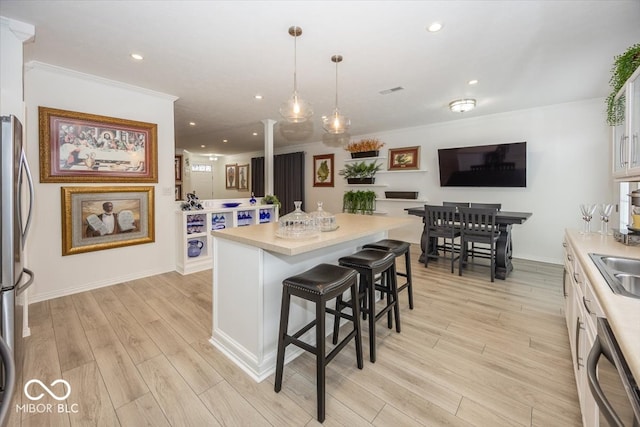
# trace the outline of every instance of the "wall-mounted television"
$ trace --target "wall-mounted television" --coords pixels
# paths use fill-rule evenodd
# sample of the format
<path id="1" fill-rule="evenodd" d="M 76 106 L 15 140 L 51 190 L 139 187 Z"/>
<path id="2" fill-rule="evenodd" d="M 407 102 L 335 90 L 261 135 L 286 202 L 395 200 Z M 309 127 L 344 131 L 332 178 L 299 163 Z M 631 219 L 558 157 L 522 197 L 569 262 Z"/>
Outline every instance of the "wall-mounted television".
<path id="1" fill-rule="evenodd" d="M 526 175 L 527 155 L 526 142 L 439 149 L 438 154 L 440 181 L 442 187 L 454 186 L 459 187 L 526 187 Z"/>

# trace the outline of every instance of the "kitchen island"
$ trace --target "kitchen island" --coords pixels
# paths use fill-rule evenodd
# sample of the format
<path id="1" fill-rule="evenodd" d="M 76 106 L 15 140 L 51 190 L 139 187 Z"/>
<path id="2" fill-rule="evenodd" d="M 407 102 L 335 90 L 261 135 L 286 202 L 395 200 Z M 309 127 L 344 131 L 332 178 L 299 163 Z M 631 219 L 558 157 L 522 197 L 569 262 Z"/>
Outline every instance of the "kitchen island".
<path id="1" fill-rule="evenodd" d="M 316 237 L 298 240 L 282 239 L 275 236 L 278 227 L 277 223 L 264 224 L 213 231 L 213 329 L 211 343 L 219 349 L 259 383 L 275 371 L 277 341 L 283 279 L 302 272 L 320 263 L 337 264 L 338 259 L 361 249 L 364 244 L 386 238 L 389 230 L 412 224 L 410 218 L 402 218 L 346 214 L 336 214 L 338 230 L 321 233 Z M 294 298 L 291 303 L 289 326 L 291 330 L 295 330 L 315 318 L 314 304 Z M 287 352 L 285 363 L 298 356 L 303 350 L 296 349 Z M 327 320 L 327 332 L 332 330 L 332 320 Z M 309 342 L 314 342 L 312 330 Z"/>

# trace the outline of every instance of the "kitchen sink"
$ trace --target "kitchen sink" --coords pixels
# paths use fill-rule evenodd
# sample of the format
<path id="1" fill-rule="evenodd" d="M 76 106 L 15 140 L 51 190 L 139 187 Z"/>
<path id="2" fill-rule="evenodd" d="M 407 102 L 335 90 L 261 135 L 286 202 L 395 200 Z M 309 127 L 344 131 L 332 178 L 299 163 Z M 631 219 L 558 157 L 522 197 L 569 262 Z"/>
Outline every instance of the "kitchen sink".
<path id="1" fill-rule="evenodd" d="M 613 292 L 617 294 L 640 299 L 640 259 L 629 258 L 595 254 L 589 254 L 589 255 Z"/>

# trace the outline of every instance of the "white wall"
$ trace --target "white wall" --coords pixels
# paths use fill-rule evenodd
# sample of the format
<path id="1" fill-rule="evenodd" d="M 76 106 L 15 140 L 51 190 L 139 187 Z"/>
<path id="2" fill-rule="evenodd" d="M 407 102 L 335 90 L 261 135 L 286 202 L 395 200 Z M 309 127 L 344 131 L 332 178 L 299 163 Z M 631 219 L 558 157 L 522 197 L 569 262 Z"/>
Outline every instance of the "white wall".
<path id="1" fill-rule="evenodd" d="M 377 182 L 390 183 L 388 188 L 373 188 L 382 198 L 385 190 L 420 190 L 420 199 L 425 198 L 431 203 L 439 204 L 443 201 L 500 202 L 505 211 L 533 212 L 533 216 L 523 224 L 513 226 L 514 257 L 557 263 L 562 263 L 562 239 L 565 228 L 578 228 L 582 226 L 579 204 L 586 203 L 616 202 L 610 171 L 609 128 L 606 124 L 603 98 L 460 120 L 364 136 L 374 136 L 386 143 L 380 155 L 386 157 L 388 148 L 421 146 L 421 168 L 429 170 L 426 174 L 377 175 Z M 514 142 L 527 141 L 528 157 L 527 188 L 463 188 L 439 187 L 437 148 Z M 290 148 L 285 151 L 306 151 L 306 211 L 314 211 L 317 201 L 324 201 L 325 211 L 341 212 L 343 192 L 352 188 L 344 186 L 345 180 L 336 174 L 349 154 L 342 149 L 327 147 L 319 142 Z M 336 187 L 313 188 L 313 155 L 335 153 Z M 389 211 L 389 215 L 405 215 L 403 208 L 411 206 L 418 206 L 423 203 L 378 202 L 377 209 Z M 419 243 L 421 225 L 417 223 L 393 236 Z M 597 230 L 600 225 L 599 219 L 594 219 L 592 229 Z M 354 136 L 351 140 L 359 140 L 362 136 Z"/>
<path id="2" fill-rule="evenodd" d="M 175 270 L 175 250 L 174 155 L 174 123 L 173 104 L 175 97 L 39 63 L 32 63 L 25 66 L 25 100 L 27 107 L 27 136 L 28 158 L 35 172 L 36 211 L 34 216 L 28 251 L 31 267 L 37 275 L 31 290 L 31 301 L 38 301 L 137 278 Z M 61 187 L 78 185 L 99 186 L 103 184 L 63 184 L 39 183 L 38 174 L 38 106 L 48 107 L 154 123 L 158 124 L 158 182 L 155 186 L 155 242 L 151 243 L 65 256 L 61 256 Z M 124 184 L 129 185 L 150 185 L 146 184 Z M 122 184 L 104 184 L 109 186 Z"/>

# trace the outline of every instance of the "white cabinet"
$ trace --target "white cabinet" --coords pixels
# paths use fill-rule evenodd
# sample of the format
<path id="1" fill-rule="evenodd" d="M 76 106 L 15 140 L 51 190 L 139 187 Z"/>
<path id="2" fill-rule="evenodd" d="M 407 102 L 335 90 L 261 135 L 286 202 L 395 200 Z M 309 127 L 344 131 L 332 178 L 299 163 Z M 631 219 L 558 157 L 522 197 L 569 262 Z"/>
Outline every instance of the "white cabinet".
<path id="1" fill-rule="evenodd" d="M 565 251 L 565 270 L 563 282 L 563 288 L 565 299 L 565 313 L 568 330 L 574 372 L 584 427 L 598 427 L 598 408 L 589 389 L 586 366 L 588 355 L 593 345 L 597 333 L 596 320 L 597 316 L 603 317 L 603 312 L 580 262 L 576 259 L 573 248 L 566 240 L 563 244 Z"/>
<path id="2" fill-rule="evenodd" d="M 233 208 L 223 208 L 176 212 L 176 222 L 177 242 L 180 242 L 180 246 L 176 252 L 176 270 L 182 274 L 188 274 L 203 270 L 212 268 L 213 261 L 213 248 L 211 231 L 215 229 L 253 225 L 277 221 L 278 215 L 274 205 L 255 205 L 253 206 L 240 206 Z"/>
<path id="3" fill-rule="evenodd" d="M 625 84 L 618 94 L 616 99 L 620 101 L 620 105 L 624 108 L 624 120 L 620 123 L 612 128 L 613 140 L 613 176 L 616 178 L 625 178 L 634 177 L 640 179 L 640 71 L 639 67 Z"/>

